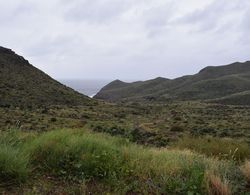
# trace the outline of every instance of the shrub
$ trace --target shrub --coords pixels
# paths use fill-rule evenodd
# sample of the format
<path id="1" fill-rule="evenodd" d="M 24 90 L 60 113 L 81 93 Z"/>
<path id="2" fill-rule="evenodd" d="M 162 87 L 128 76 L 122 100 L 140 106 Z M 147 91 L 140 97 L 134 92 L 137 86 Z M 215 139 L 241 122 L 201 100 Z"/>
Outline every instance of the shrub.
<path id="1" fill-rule="evenodd" d="M 58 119 L 53 117 L 49 120 L 52 122 L 56 122 L 57 120 Z"/>
<path id="2" fill-rule="evenodd" d="M 177 132 L 183 132 L 184 130 L 182 127 L 178 126 L 175 126 L 171 127 L 170 131 Z"/>

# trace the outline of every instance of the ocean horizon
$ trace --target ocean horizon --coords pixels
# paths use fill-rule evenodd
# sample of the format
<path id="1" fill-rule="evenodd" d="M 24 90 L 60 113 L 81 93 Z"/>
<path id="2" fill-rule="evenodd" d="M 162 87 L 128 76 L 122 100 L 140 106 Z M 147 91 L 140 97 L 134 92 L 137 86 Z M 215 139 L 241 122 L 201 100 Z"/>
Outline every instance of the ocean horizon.
<path id="1" fill-rule="evenodd" d="M 93 97 L 106 85 L 112 81 L 113 80 L 95 79 L 59 79 L 59 83 L 60 82 L 65 85 L 77 91 L 82 94 L 86 95 L 92 98 Z"/>

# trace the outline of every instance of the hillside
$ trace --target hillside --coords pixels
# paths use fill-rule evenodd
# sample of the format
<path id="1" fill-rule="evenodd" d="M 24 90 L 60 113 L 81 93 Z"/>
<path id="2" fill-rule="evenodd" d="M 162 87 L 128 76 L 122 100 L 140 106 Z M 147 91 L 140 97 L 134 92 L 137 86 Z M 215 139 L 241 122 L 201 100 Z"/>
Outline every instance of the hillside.
<path id="1" fill-rule="evenodd" d="M 0 124 L 0 194 L 7 194 L 219 194 L 245 194 L 249 193 L 250 175 L 250 152 L 249 148 L 250 138 L 250 107 L 228 105 L 224 106 L 195 101 L 191 102 L 177 102 L 162 104 L 113 104 L 92 100 L 57 82 L 41 71 L 34 67 L 24 58 L 5 48 L 0 48 Z M 145 82 L 126 83 L 119 80 L 114 81 L 102 89 L 107 92 L 103 99 L 117 99 L 128 100 L 128 94 L 132 100 L 164 100 L 173 98 L 188 99 L 190 90 L 203 91 L 196 94 L 196 98 L 216 97 L 213 93 L 216 87 L 218 96 L 212 101 L 242 104 L 249 104 L 249 78 L 248 66 L 243 65 L 236 72 L 234 68 L 226 67 L 226 71 L 219 71 L 210 67 L 193 76 L 187 76 L 172 80 L 159 77 Z"/>
<path id="2" fill-rule="evenodd" d="M 112 101 L 119 101 L 156 100 L 160 101 L 169 100 L 211 100 L 221 98 L 219 103 L 231 103 L 230 99 L 232 95 L 244 92 L 250 90 L 250 62 L 248 61 L 244 63 L 239 63 L 239 62 L 223 66 L 210 66 L 203 69 L 198 73 L 194 75 L 185 76 L 171 80 L 163 78 L 158 78 L 142 82 L 126 83 L 119 81 L 120 85 L 116 85 L 118 81 L 115 81 L 103 88 L 94 98 Z M 240 104 L 249 104 L 248 101 L 241 102 L 240 97 L 242 96 L 237 96 L 237 102 Z M 224 96 L 227 101 L 223 101 Z"/>
<path id="3" fill-rule="evenodd" d="M 0 106 L 4 107 L 8 107 L 12 106 L 26 108 L 51 105 L 83 105 L 91 103 L 91 100 L 85 96 L 78 93 L 72 89 L 65 86 L 56 81 L 41 71 L 30 64 L 27 60 L 20 56 L 16 54 L 12 50 L 1 47 L 0 48 Z"/>
<path id="4" fill-rule="evenodd" d="M 238 93 L 231 95 L 227 96 L 222 98 L 216 99 L 210 102 L 221 103 L 233 105 L 250 105 L 250 91 L 245 91 L 243 92 Z"/>

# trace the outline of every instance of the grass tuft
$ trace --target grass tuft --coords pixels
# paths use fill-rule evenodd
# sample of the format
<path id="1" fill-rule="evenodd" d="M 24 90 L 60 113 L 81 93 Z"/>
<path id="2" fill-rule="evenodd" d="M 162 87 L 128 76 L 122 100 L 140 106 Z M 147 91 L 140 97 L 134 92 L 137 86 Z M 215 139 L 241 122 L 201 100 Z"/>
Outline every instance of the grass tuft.
<path id="1" fill-rule="evenodd" d="M 242 171 L 247 180 L 247 181 L 250 186 L 250 161 L 246 161 L 242 167 L 241 168 Z"/>
<path id="2" fill-rule="evenodd" d="M 28 171 L 28 160 L 23 154 L 20 150 L 4 144 L 0 144 L 0 184 L 5 185 L 17 184 L 22 182 L 26 180 L 27 179 Z"/>
<path id="3" fill-rule="evenodd" d="M 223 182 L 221 178 L 211 173 L 207 173 L 206 175 L 208 194 L 211 195 L 231 195 L 231 192 L 229 186 L 229 182 L 225 180 Z"/>

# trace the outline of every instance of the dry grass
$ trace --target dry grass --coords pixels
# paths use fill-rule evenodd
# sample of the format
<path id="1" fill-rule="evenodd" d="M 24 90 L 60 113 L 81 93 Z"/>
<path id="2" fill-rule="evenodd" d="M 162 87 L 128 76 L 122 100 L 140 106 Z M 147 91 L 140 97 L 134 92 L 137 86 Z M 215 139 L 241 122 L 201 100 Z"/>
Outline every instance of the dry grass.
<path id="1" fill-rule="evenodd" d="M 245 163 L 241 168 L 242 171 L 246 178 L 249 185 L 250 185 L 250 161 L 246 161 Z"/>
<path id="2" fill-rule="evenodd" d="M 229 182 L 225 180 L 226 181 L 222 181 L 221 178 L 212 173 L 208 173 L 210 172 L 206 173 L 206 178 L 208 194 L 211 195 L 231 195 L 231 192 L 229 186 Z"/>

